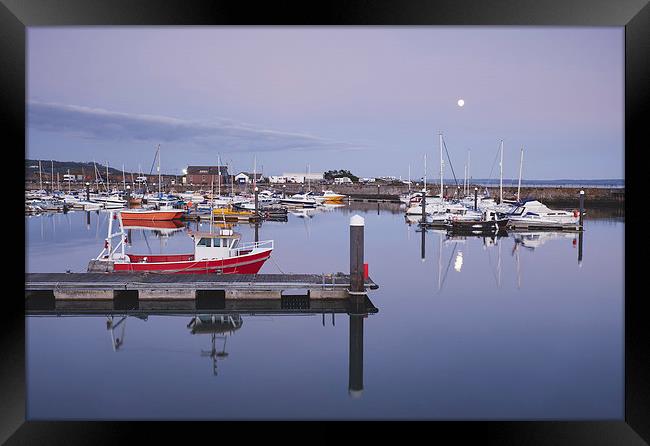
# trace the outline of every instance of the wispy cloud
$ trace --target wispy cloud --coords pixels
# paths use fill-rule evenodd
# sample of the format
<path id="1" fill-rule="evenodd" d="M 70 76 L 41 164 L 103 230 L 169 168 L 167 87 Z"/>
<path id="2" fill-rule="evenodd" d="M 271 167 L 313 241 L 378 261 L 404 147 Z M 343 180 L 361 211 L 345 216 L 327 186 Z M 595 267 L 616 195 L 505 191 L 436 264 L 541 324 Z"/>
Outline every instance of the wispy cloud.
<path id="1" fill-rule="evenodd" d="M 340 151 L 365 149 L 366 145 L 334 140 L 305 134 L 266 129 L 243 123 L 221 118 L 208 122 L 187 120 L 155 115 L 125 113 L 74 105 L 28 101 L 28 126 L 32 129 L 69 134 L 78 137 L 109 141 L 187 142 L 208 149 L 218 148 L 225 152 L 312 151 Z"/>

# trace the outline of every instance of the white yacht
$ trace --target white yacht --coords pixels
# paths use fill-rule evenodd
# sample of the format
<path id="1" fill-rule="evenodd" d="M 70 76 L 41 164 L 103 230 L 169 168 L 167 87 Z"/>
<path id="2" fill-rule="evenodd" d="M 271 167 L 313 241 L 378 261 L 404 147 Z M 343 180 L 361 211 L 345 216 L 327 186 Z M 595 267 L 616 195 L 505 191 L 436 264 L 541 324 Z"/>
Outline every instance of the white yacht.
<path id="1" fill-rule="evenodd" d="M 517 228 L 562 228 L 579 229 L 579 223 L 580 213 L 577 209 L 573 211 L 555 210 L 549 208 L 537 200 L 531 200 L 523 203 L 519 206 L 515 208 L 512 212 L 505 214 L 509 219 L 508 227 Z"/>

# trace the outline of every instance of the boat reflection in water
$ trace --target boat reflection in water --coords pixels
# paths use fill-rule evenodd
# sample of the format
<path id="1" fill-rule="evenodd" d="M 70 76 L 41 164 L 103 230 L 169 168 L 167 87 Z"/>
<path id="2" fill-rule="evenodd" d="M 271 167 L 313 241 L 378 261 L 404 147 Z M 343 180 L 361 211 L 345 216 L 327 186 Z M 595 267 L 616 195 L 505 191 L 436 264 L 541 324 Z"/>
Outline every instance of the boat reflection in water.
<path id="1" fill-rule="evenodd" d="M 115 353 L 126 349 L 125 344 L 127 320 L 135 318 L 146 321 L 152 316 L 180 319 L 191 318 L 186 325 L 191 335 L 209 335 L 211 347 L 200 351 L 200 356 L 212 358 L 212 374 L 217 376 L 217 363 L 230 355 L 226 350 L 227 339 L 242 328 L 244 316 L 249 318 L 290 315 L 306 317 L 320 315 L 325 326 L 326 315 L 331 315 L 332 326 L 336 327 L 335 314 L 347 314 L 349 318 L 349 380 L 348 391 L 351 398 L 359 398 L 363 390 L 363 380 L 364 318 L 379 311 L 367 296 L 354 296 L 348 299 L 311 299 L 307 296 L 284 296 L 280 299 L 224 299 L 219 296 L 204 296 L 191 300 L 169 300 L 152 302 L 128 296 L 106 300 L 56 300 L 53 295 L 40 292 L 26 292 L 26 315 L 30 317 L 48 317 L 52 318 L 81 316 L 88 317 L 106 318 L 106 328 L 110 335 L 112 349 Z"/>
<path id="2" fill-rule="evenodd" d="M 192 335 L 207 334 L 211 336 L 211 350 L 207 351 L 201 350 L 201 356 L 207 356 L 212 358 L 213 366 L 213 374 L 217 376 L 217 360 L 223 360 L 229 355 L 225 350 L 228 336 L 241 328 L 243 321 L 239 314 L 208 314 L 206 315 L 198 315 L 192 318 L 186 327 L 190 328 Z M 221 350 L 217 350 L 216 345 L 217 340 L 223 341 Z"/>
<path id="3" fill-rule="evenodd" d="M 494 275 L 497 287 L 501 288 L 502 260 L 501 245 L 512 237 L 513 243 L 511 254 L 515 259 L 517 275 L 517 287 L 521 289 L 521 271 L 520 248 L 534 251 L 550 241 L 557 240 L 570 239 L 573 246 L 578 248 L 578 266 L 582 268 L 584 231 L 515 230 L 499 228 L 498 230 L 486 231 L 467 231 L 461 230 L 428 228 L 420 224 L 421 217 L 410 215 L 406 215 L 406 222 L 409 226 L 417 224 L 416 232 L 421 234 L 420 247 L 420 254 L 422 262 L 426 262 L 426 235 L 434 236 L 437 234 L 438 241 L 437 290 L 439 294 L 442 290 L 452 263 L 455 271 L 461 273 L 465 257 L 461 245 L 472 240 L 481 242 L 483 250 L 488 252 L 488 263 Z M 443 246 L 453 245 L 453 250 L 448 258 L 443 253 Z M 497 247 L 495 266 L 488 248 Z"/>

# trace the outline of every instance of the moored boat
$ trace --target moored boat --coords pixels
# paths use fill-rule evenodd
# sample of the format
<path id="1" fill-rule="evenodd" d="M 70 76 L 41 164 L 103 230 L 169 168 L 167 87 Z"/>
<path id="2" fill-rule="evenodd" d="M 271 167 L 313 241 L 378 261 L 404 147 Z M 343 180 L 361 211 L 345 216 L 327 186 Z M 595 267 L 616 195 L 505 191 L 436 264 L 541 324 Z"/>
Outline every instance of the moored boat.
<path id="1" fill-rule="evenodd" d="M 178 209 L 163 207 L 159 209 L 148 209 L 138 208 L 119 211 L 122 220 L 138 220 L 159 221 L 180 219 L 184 213 L 183 209 Z"/>
<path id="2" fill-rule="evenodd" d="M 270 256 L 273 249 L 273 240 L 244 244 L 240 244 L 241 234 L 235 232 L 231 229 L 221 229 L 217 232 L 188 232 L 194 241 L 194 252 L 185 254 L 126 254 L 125 247 L 127 240 L 123 227 L 118 233 L 112 234 L 112 222 L 118 218 L 115 213 L 109 220 L 108 236 L 105 240 L 104 248 L 96 258 L 90 261 L 88 268 L 88 272 L 142 272 L 176 274 L 256 274 Z M 114 248 L 111 241 L 115 236 L 120 238 L 119 242 Z M 122 252 L 117 252 L 120 247 Z"/>

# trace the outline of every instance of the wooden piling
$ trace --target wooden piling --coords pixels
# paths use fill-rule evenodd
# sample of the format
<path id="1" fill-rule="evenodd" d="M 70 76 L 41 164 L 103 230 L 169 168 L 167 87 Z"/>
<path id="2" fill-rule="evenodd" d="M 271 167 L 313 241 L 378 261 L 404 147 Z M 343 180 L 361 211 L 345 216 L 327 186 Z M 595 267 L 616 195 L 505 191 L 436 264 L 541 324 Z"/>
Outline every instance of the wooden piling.
<path id="1" fill-rule="evenodd" d="M 581 230 L 583 228 L 583 224 L 584 204 L 584 190 L 581 190 L 579 194 L 579 224 Z"/>
<path id="2" fill-rule="evenodd" d="M 90 201 L 90 199 L 89 184 L 90 183 L 86 182 L 86 201 Z"/>
<path id="3" fill-rule="evenodd" d="M 426 225 L 426 189 L 422 189 L 422 196 L 421 203 L 422 209 L 421 224 L 422 226 Z"/>
<path id="4" fill-rule="evenodd" d="M 350 220 L 350 285 L 349 294 L 354 295 L 365 294 L 364 279 L 364 218 L 358 215 L 354 215 Z"/>
<path id="5" fill-rule="evenodd" d="M 474 209 L 476 212 L 477 208 L 477 197 L 478 189 L 476 186 L 474 189 Z"/>

